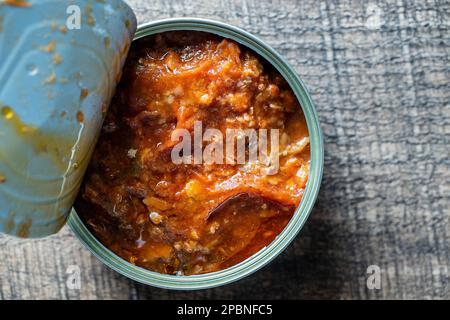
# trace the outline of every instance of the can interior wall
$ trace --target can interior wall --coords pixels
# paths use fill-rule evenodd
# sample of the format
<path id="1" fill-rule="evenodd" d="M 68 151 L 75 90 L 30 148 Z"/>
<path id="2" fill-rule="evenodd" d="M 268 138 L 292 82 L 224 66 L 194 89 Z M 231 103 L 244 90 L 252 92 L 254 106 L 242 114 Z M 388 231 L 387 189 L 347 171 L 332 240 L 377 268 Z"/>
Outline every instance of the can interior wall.
<path id="1" fill-rule="evenodd" d="M 156 21 L 139 26 L 134 39 L 137 40 L 146 36 L 168 31 L 185 30 L 202 31 L 216 34 L 233 40 L 253 50 L 273 65 L 288 82 L 299 101 L 307 123 L 310 137 L 311 153 L 311 159 L 309 177 L 301 202 L 287 226 L 276 238 L 272 243 L 244 261 L 227 269 L 211 273 L 187 276 L 166 275 L 150 271 L 134 265 L 121 258 L 100 243 L 87 228 L 73 209 L 68 222 L 76 235 L 89 250 L 106 265 L 123 275 L 141 283 L 162 288 L 182 290 L 202 289 L 220 286 L 248 276 L 268 263 L 284 250 L 300 231 L 308 217 L 318 195 L 323 171 L 323 139 L 315 107 L 303 82 L 288 62 L 266 43 L 242 29 L 223 23 L 211 20 L 192 18 L 177 18 Z"/>

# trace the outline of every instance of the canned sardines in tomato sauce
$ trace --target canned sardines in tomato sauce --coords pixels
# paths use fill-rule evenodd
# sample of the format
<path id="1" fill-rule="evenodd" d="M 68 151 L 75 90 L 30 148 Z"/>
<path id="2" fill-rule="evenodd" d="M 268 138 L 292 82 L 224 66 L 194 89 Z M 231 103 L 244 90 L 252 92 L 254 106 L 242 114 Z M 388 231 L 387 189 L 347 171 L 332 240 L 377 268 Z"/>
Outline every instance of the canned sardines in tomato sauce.
<path id="1" fill-rule="evenodd" d="M 149 285 L 173 289 L 198 289 L 222 285 L 247 276 L 269 262 L 291 242 L 304 224 L 318 194 L 323 168 L 323 141 L 314 106 L 302 81 L 285 60 L 269 46 L 244 30 L 222 23 L 203 19 L 187 18 L 161 20 L 140 26 L 135 34 L 135 17 L 123 2 L 73 1 L 75 7 L 56 12 L 39 7 L 53 1 L 28 2 L 29 6 L 3 5 L 0 10 L 3 24 L 13 31 L 0 37 L 0 71 L 1 133 L 0 148 L 0 224 L 2 232 L 24 237 L 42 236 L 56 232 L 65 222 L 70 208 L 74 207 L 68 221 L 78 238 L 106 265 L 130 278 Z M 11 34 L 21 34 L 19 44 L 4 45 Z M 19 61 L 14 59 L 16 45 L 24 45 Z M 13 16 L 23 18 L 20 28 L 12 23 Z M 36 30 L 32 40 L 22 41 L 23 35 L 30 35 Z M 111 23 L 110 14 L 121 17 Z"/>

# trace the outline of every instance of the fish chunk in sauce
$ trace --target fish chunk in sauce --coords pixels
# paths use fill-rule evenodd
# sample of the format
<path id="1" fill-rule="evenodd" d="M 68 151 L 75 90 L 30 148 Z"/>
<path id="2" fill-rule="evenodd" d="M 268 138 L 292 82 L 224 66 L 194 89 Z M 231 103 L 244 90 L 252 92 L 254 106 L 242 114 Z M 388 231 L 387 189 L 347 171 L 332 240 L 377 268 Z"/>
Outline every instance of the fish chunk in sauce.
<path id="1" fill-rule="evenodd" d="M 308 179 L 310 152 L 307 126 L 298 101 L 285 81 L 268 63 L 251 51 L 230 40 L 202 32 L 169 32 L 144 38 L 133 43 L 122 77 L 106 117 L 101 134 L 75 206 L 78 213 L 96 237 L 111 250 L 131 263 L 160 273 L 184 275 L 199 274 L 221 270 L 243 261 L 272 242 L 288 223 L 301 199 Z M 204 128 L 216 128 L 225 134 L 227 128 L 279 129 L 280 158 L 278 171 L 270 176 L 262 168 L 263 164 L 257 162 L 241 164 L 175 164 L 171 159 L 171 151 L 176 143 L 171 138 L 173 131 L 181 127 L 192 133 L 196 121 L 201 121 Z"/>

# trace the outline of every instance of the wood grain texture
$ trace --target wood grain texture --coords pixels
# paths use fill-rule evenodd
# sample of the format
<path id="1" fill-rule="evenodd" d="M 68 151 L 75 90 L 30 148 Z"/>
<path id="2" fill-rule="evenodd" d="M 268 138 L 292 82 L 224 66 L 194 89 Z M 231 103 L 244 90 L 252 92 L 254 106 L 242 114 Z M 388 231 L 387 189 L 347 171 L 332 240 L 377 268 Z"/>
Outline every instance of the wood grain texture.
<path id="1" fill-rule="evenodd" d="M 0 235 L 0 299 L 82 299 L 273 298 L 331 298 L 335 299 L 418 298 L 450 298 L 450 14 L 450 2 L 445 0 L 427 1 L 387 1 L 301 0 L 277 1 L 238 0 L 222 1 L 200 0 L 190 1 L 128 0 L 141 22 L 170 17 L 193 16 L 220 20 L 242 27 L 265 40 L 286 57 L 305 81 L 316 104 L 325 139 L 325 174 L 320 195 L 309 221 L 291 246 L 271 264 L 250 277 L 225 287 L 195 292 L 177 292 L 142 286 L 121 276 L 105 267 L 82 246 L 67 227 L 56 235 L 45 239 L 23 241 Z M 380 266 L 382 273 L 382 290 L 368 290 L 366 286 L 366 268 L 373 264 Z M 67 290 L 67 266 L 75 264 L 81 267 L 82 290 Z"/>

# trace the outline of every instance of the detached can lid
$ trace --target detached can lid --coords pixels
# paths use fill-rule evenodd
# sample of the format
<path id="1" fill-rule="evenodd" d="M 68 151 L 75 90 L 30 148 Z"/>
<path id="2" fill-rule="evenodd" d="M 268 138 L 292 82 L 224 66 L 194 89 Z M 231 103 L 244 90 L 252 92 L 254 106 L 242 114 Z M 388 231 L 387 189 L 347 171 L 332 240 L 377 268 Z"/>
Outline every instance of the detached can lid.
<path id="1" fill-rule="evenodd" d="M 0 232 L 21 237 L 43 237 L 57 232 L 65 223 L 72 207 L 97 140 L 103 120 L 118 81 L 136 29 L 136 18 L 130 7 L 121 0 L 77 0 L 68 2 L 57 0 L 0 0 Z"/>

